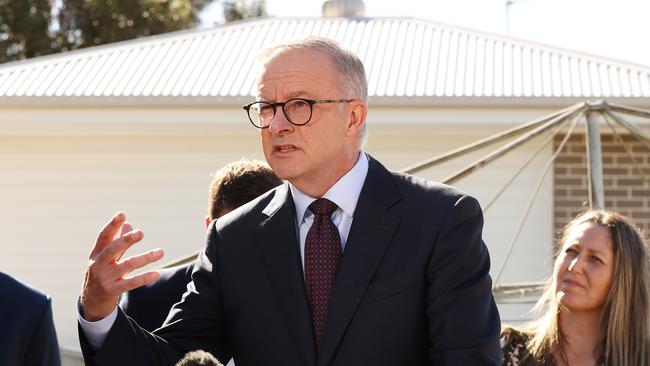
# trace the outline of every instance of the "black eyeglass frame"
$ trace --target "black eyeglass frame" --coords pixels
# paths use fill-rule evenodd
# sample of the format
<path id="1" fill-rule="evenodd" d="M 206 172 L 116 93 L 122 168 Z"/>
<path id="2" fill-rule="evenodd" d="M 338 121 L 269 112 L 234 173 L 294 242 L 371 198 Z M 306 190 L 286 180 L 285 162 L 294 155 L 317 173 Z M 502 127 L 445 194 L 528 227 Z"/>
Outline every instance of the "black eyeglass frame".
<path id="1" fill-rule="evenodd" d="M 253 120 L 250 115 L 250 108 L 256 104 L 266 104 L 273 108 L 273 114 L 271 121 L 275 118 L 277 107 L 281 107 L 284 115 L 290 123 L 296 126 L 304 126 L 311 120 L 313 113 L 313 107 L 315 104 L 330 103 L 349 103 L 354 101 L 357 99 L 338 99 L 334 100 L 328 99 L 317 99 L 317 100 L 302 98 L 292 98 L 282 102 L 273 103 L 266 101 L 255 101 L 241 107 L 247 112 L 249 120 L 256 128 L 263 129 L 269 128 L 270 124 L 263 126 L 258 126 Z M 302 123 L 294 123 L 289 117 L 284 107 L 286 104 L 295 101 L 303 101 L 309 104 L 310 108 L 310 115 L 306 122 Z"/>

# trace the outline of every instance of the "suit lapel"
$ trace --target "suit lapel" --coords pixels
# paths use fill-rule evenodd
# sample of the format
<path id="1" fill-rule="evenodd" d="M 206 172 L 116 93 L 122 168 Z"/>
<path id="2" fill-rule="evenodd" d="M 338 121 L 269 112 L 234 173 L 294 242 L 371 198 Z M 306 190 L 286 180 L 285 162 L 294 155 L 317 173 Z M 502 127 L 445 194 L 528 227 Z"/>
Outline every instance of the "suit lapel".
<path id="1" fill-rule="evenodd" d="M 258 244 L 276 300 L 290 333 L 296 349 L 305 365 L 316 365 L 316 354 L 310 316 L 305 291 L 301 261 L 296 235 L 295 218 L 295 208 L 287 183 L 277 189 L 274 197 L 263 211 L 268 218 L 260 224 Z"/>
<path id="2" fill-rule="evenodd" d="M 326 328 L 321 341 L 320 352 L 317 365 L 322 366 L 327 365 L 341 340 L 346 329 L 375 271 L 399 224 L 401 217 L 398 207 L 393 207 L 400 200 L 400 196 L 391 173 L 375 160 L 370 158 L 369 170 L 355 210 L 353 222 L 348 238 L 344 255 L 338 273 L 328 312 Z"/>

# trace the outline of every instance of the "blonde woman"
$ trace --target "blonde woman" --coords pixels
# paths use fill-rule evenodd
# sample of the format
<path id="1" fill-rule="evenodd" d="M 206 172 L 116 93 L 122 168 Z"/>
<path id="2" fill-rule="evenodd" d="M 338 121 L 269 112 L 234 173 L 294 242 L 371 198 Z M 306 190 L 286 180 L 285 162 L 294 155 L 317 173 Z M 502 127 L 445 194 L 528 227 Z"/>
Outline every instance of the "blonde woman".
<path id="1" fill-rule="evenodd" d="M 601 366 L 629 366 L 650 365 L 649 337 L 650 319 L 649 313 L 650 279 L 648 246 L 638 228 L 627 218 L 614 212 L 602 211 L 589 211 L 578 216 L 565 227 L 559 245 L 559 251 L 548 287 L 536 307 L 543 314 L 531 328 L 517 329 L 508 327 L 503 330 L 501 340 L 504 366 L 554 365 L 559 366 Z"/>

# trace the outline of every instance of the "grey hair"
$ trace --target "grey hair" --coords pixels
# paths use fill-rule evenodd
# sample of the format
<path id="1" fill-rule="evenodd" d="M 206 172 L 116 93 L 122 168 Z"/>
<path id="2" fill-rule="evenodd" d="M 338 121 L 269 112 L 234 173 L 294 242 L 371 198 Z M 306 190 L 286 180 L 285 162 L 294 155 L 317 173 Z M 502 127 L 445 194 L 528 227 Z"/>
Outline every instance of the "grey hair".
<path id="1" fill-rule="evenodd" d="M 278 54 L 290 51 L 298 51 L 307 50 L 319 52 L 329 57 L 340 74 L 341 83 L 345 86 L 346 92 L 353 93 L 352 97 L 367 103 L 368 85 L 364 65 L 357 55 L 353 52 L 343 47 L 337 42 L 327 38 L 310 36 L 306 38 L 295 40 L 272 46 L 261 52 L 258 57 L 261 62 L 266 62 L 278 55 Z M 365 145 L 367 138 L 367 130 L 366 123 L 364 123 L 361 138 L 361 148 Z"/>

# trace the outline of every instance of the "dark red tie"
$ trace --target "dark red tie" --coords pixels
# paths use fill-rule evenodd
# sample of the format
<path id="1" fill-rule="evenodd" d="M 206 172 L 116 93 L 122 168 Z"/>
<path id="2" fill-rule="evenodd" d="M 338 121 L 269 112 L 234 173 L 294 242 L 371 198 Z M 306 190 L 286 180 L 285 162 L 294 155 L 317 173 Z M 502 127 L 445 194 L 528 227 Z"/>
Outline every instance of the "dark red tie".
<path id="1" fill-rule="evenodd" d="M 327 199 L 321 198 L 311 203 L 309 209 L 314 215 L 314 220 L 307 234 L 305 244 L 305 273 L 307 292 L 312 318 L 313 329 L 315 338 L 316 347 L 318 351 L 320 339 L 324 331 L 328 306 L 342 253 L 341 241 L 339 233 L 331 218 L 332 213 L 337 209 L 337 205 Z"/>

